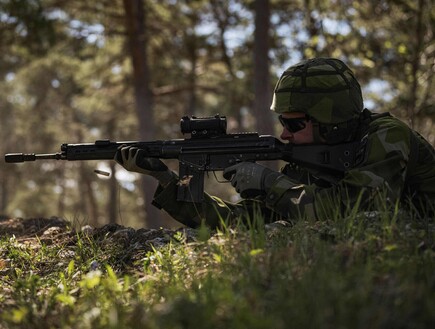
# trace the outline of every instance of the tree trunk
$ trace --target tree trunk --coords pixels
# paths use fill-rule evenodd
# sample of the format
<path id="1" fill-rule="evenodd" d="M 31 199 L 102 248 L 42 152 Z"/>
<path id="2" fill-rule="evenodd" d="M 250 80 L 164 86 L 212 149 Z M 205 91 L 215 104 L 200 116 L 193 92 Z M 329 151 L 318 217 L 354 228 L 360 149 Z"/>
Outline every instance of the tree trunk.
<path id="1" fill-rule="evenodd" d="M 99 214 L 98 207 L 95 195 L 92 186 L 92 178 L 90 173 L 89 168 L 85 163 L 81 162 L 79 166 L 81 193 L 80 197 L 83 201 L 82 205 L 83 207 L 82 209 L 85 214 L 90 215 L 89 222 L 90 225 L 95 227 L 99 226 Z"/>
<path id="2" fill-rule="evenodd" d="M 417 18 L 415 32 L 415 38 L 413 50 L 412 67 L 411 84 L 409 101 L 407 107 L 408 122 L 411 128 L 414 128 L 414 117 L 415 113 L 418 113 L 417 104 L 418 97 L 417 93 L 418 87 L 418 79 L 420 68 L 420 58 L 422 49 L 424 33 L 423 30 L 423 22 L 424 0 L 419 0 L 417 8 Z"/>
<path id="3" fill-rule="evenodd" d="M 189 56 L 191 67 L 188 78 L 189 80 L 190 88 L 189 90 L 190 92 L 186 109 L 184 114 L 191 116 L 195 114 L 197 105 L 196 90 L 196 86 L 197 82 L 196 81 L 197 75 L 196 71 L 197 59 L 197 45 L 195 32 L 190 35 L 186 35 L 186 45 Z"/>
<path id="4" fill-rule="evenodd" d="M 269 69 L 269 43 L 270 15 L 269 0 L 255 0 L 254 6 L 255 14 L 254 50 L 254 72 L 253 76 L 254 84 L 254 105 L 253 103 L 254 114 L 257 119 L 256 124 L 257 129 L 260 134 L 267 134 L 274 135 L 274 125 L 270 109 L 271 101 L 271 91 Z M 279 161 L 269 162 L 263 163 L 270 168 L 276 170 L 279 168 Z"/>
<path id="5" fill-rule="evenodd" d="M 0 183 L 0 215 L 6 215 L 6 210 L 8 202 L 8 190 L 9 192 L 8 185 L 8 177 L 5 173 L 7 172 L 5 171 L 4 170 L 1 174 Z"/>
<path id="6" fill-rule="evenodd" d="M 118 184 L 116 178 L 116 166 L 115 164 L 112 160 L 109 165 L 111 170 L 112 175 L 111 175 L 109 183 L 109 195 L 107 207 L 108 219 L 109 223 L 113 224 L 116 223 L 118 210 L 117 208 L 118 202 L 117 194 L 118 190 Z"/>
<path id="7" fill-rule="evenodd" d="M 64 176 L 65 174 L 63 170 L 59 175 L 57 179 L 58 183 L 57 183 L 61 190 L 58 197 L 57 204 L 57 212 L 58 216 L 62 217 L 65 216 L 65 195 L 66 193 L 65 178 Z"/>
<path id="8" fill-rule="evenodd" d="M 271 97 L 269 67 L 269 55 L 268 57 L 269 47 L 270 9 L 268 0 L 256 0 L 254 5 L 255 11 L 254 53 L 254 72 L 253 76 L 254 82 L 254 102 L 253 107 L 255 117 L 260 119 L 257 122 L 257 129 L 262 134 L 274 134 L 274 127 L 270 109 Z"/>
<path id="9" fill-rule="evenodd" d="M 142 140 L 150 140 L 154 138 L 155 134 L 153 114 L 153 107 L 154 101 L 152 92 L 150 86 L 150 72 L 148 64 L 147 47 L 148 40 L 145 28 L 145 13 L 143 0 L 123 0 L 125 12 L 127 36 L 128 43 L 133 66 L 133 71 L 134 93 L 136 105 L 136 109 L 139 122 L 139 138 Z M 160 211 L 151 204 L 157 183 L 149 177 L 143 176 L 141 186 L 145 197 L 146 217 L 146 225 L 151 228 L 160 227 Z"/>

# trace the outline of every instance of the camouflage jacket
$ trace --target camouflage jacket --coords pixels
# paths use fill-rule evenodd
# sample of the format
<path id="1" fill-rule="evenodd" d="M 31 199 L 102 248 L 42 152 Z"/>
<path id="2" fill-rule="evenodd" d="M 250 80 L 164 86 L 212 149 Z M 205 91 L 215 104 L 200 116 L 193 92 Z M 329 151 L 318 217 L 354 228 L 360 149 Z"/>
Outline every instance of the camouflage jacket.
<path id="1" fill-rule="evenodd" d="M 285 166 L 282 171 L 285 175 L 281 176 L 270 189 L 265 198 L 253 200 L 244 200 L 236 204 L 227 202 L 205 193 L 204 202 L 195 204 L 176 201 L 177 179 L 164 188 L 160 186 L 155 193 L 154 204 L 165 210 L 174 218 L 187 226 L 196 227 L 203 221 L 211 227 L 219 226 L 221 221 L 252 213 L 256 211 L 262 212 L 265 221 L 270 222 L 279 219 L 291 220 L 307 217 L 322 219 L 330 217 L 338 210 L 344 212 L 356 206 L 363 210 L 384 208 L 402 201 L 410 201 L 418 210 L 423 205 L 435 211 L 435 152 L 433 147 L 422 137 L 401 121 L 389 115 L 385 115 L 373 120 L 360 130 L 361 150 L 364 155 L 359 163 L 340 177 L 323 176 L 321 172 L 309 172 L 292 164 Z"/>

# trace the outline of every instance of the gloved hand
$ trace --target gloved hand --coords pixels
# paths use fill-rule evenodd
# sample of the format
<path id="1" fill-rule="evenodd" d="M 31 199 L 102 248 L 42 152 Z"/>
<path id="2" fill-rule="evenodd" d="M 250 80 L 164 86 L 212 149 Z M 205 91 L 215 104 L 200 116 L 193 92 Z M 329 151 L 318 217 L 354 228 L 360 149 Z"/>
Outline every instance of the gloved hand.
<path id="1" fill-rule="evenodd" d="M 223 173 L 223 177 L 228 180 L 231 180 L 231 185 L 235 187 L 236 191 L 240 194 L 242 198 L 252 198 L 258 196 L 265 196 L 278 177 L 282 176 L 282 174 L 256 163 L 246 162 L 242 162 L 225 169 Z"/>
<path id="2" fill-rule="evenodd" d="M 135 146 L 129 146 L 122 145 L 118 149 L 115 155 L 114 160 L 125 168 L 126 170 L 143 174 L 149 175 L 159 180 L 162 185 L 166 185 L 175 175 L 160 159 L 154 158 L 146 157 L 146 152 L 142 149 Z"/>

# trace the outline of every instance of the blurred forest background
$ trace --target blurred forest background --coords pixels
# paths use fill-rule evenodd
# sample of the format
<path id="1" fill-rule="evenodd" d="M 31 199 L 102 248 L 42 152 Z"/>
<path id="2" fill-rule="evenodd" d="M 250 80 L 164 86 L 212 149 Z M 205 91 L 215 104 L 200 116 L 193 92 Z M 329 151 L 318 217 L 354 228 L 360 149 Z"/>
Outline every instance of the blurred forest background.
<path id="1" fill-rule="evenodd" d="M 341 58 L 354 70 L 363 88 L 366 108 L 376 111 L 390 111 L 407 122 L 434 144 L 435 94 L 435 11 L 434 0 L 250 0 L 178 0 L 0 0 L 0 153 L 19 152 L 49 153 L 58 151 L 61 143 L 93 142 L 98 139 L 143 140 L 181 138 L 178 122 L 183 114 L 202 116 L 219 113 L 228 116 L 232 131 L 258 131 L 263 134 L 279 133 L 276 119 L 269 110 L 273 87 L 282 71 L 288 66 L 306 58 L 328 56 Z M 79 162 L 53 161 L 19 164 L 5 164 L 3 159 L 0 163 L 0 216 L 41 217 L 58 216 L 84 224 L 99 225 L 116 222 L 135 227 L 175 226 L 160 211 L 150 205 L 156 182 L 125 171 L 113 162 Z M 229 184 L 218 184 L 212 177 L 207 185 L 213 192 L 225 194 Z M 113 173 L 108 179 L 93 173 L 96 168 Z M 169 162 L 170 167 L 177 170 L 177 163 Z"/>

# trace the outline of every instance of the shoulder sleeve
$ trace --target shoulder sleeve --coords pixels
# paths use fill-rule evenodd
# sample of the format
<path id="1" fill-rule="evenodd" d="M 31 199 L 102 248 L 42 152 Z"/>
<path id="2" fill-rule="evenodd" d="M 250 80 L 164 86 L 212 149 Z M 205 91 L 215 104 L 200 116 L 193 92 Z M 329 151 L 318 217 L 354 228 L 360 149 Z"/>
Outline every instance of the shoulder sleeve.
<path id="1" fill-rule="evenodd" d="M 218 227 L 222 221 L 224 221 L 233 216 L 236 206 L 225 202 L 216 197 L 211 196 L 204 192 L 204 201 L 200 203 L 177 201 L 177 181 L 173 180 L 169 185 L 164 188 L 160 185 L 157 189 L 154 196 L 153 205 L 161 209 L 163 209 L 177 221 L 189 227 L 199 227 L 203 222 L 213 228 Z"/>
<path id="2" fill-rule="evenodd" d="M 376 189 L 386 189 L 389 196 L 396 199 L 400 196 L 404 186 L 408 161 L 409 162 L 411 130 L 402 122 L 392 117 L 384 117 L 373 122 L 369 130 L 367 148 L 365 152 L 365 158 L 361 164 L 356 168 L 346 173 L 342 184 Z"/>
<path id="3" fill-rule="evenodd" d="M 384 205 L 386 200 L 389 204 L 393 204 L 400 199 L 404 188 L 410 151 L 410 146 L 411 130 L 402 122 L 392 117 L 386 117 L 376 120 L 370 125 L 364 160 L 355 168 L 346 172 L 342 180 L 338 182 L 335 186 L 325 189 L 316 189 L 314 194 L 316 213 L 323 216 L 332 211 L 329 203 L 340 203 L 344 209 L 355 206 L 356 204 L 360 205 L 363 209 L 367 209 L 373 204 L 376 208 L 377 200 Z"/>

